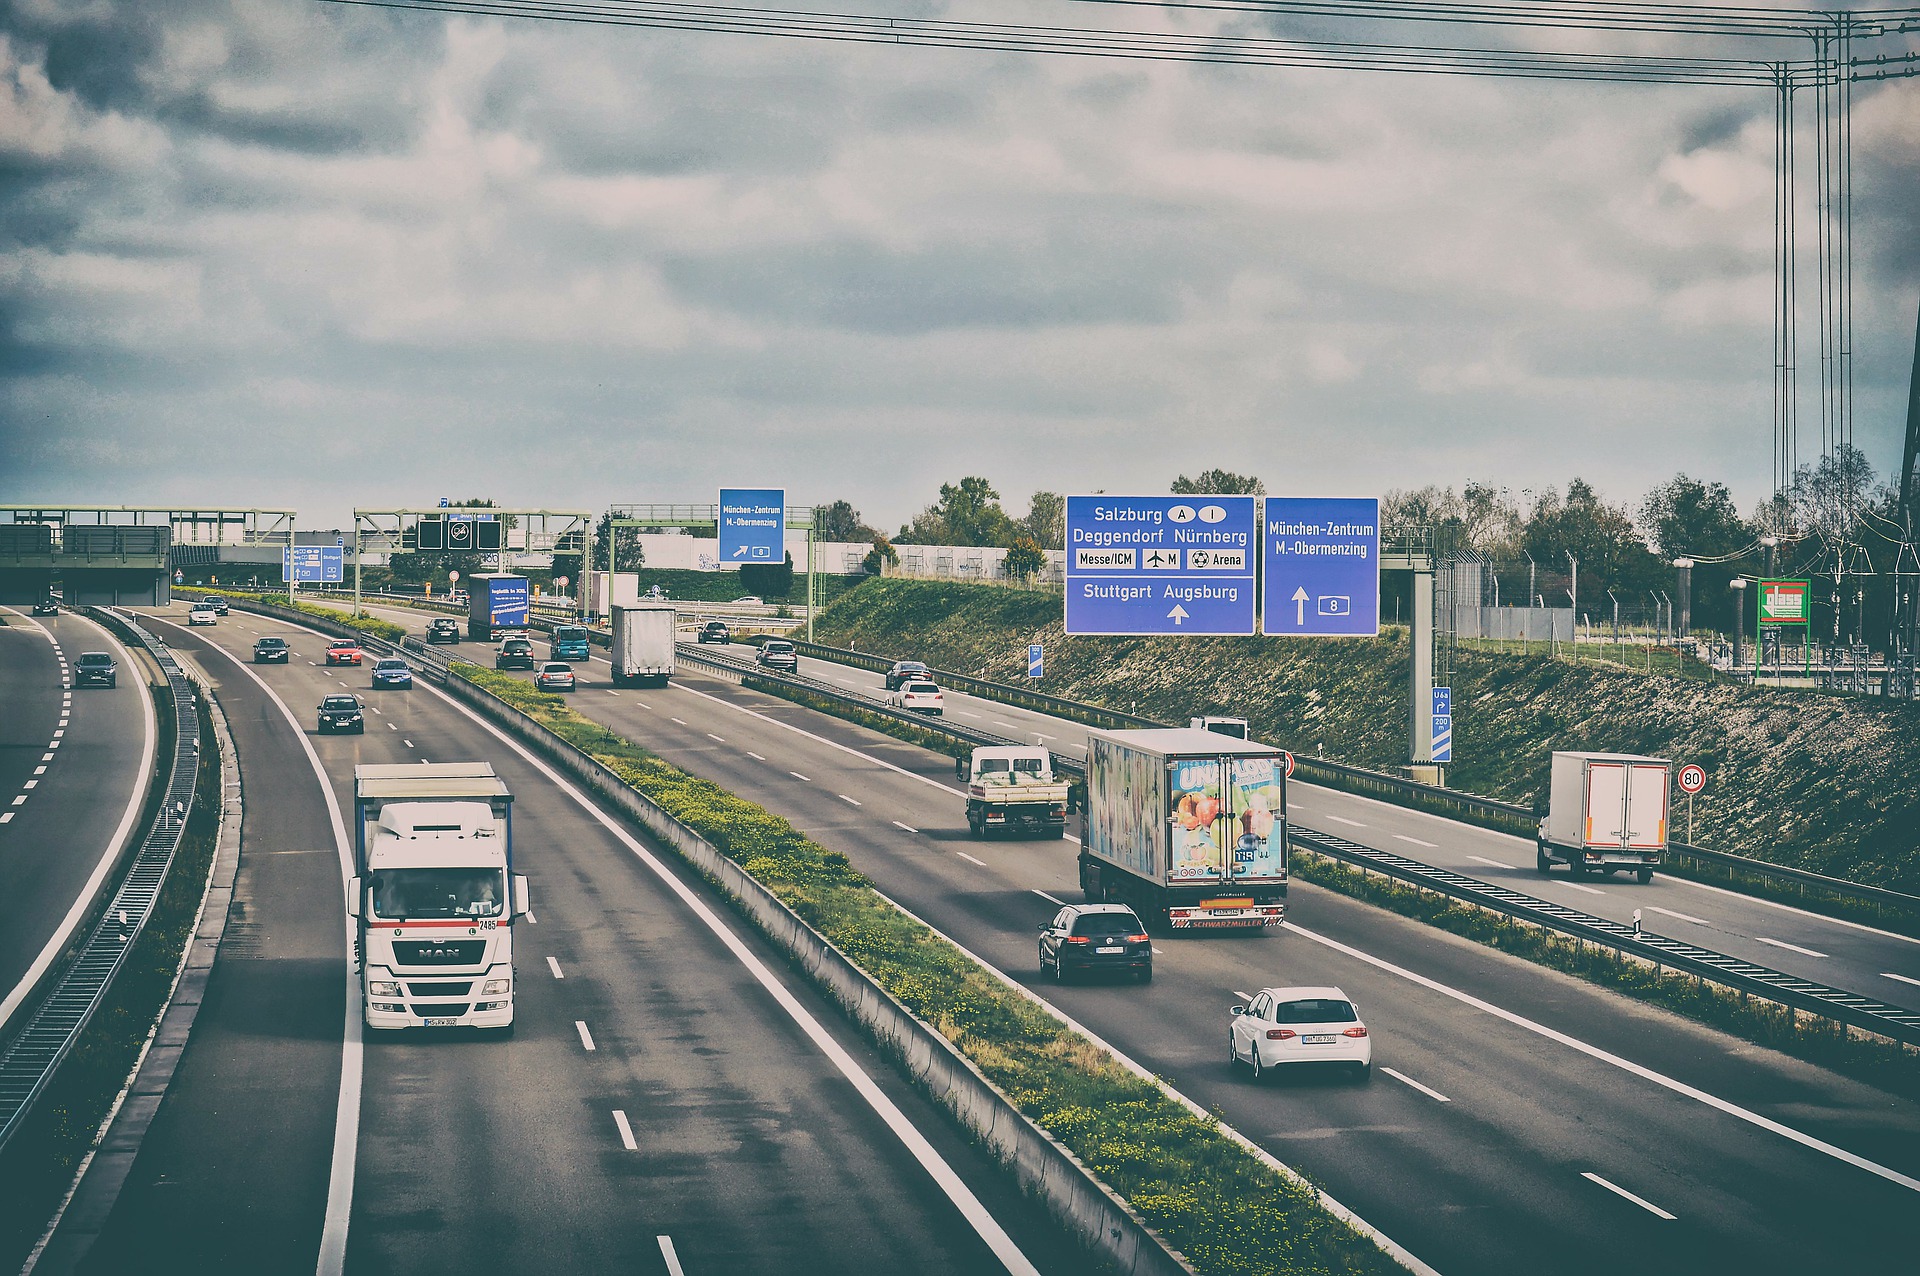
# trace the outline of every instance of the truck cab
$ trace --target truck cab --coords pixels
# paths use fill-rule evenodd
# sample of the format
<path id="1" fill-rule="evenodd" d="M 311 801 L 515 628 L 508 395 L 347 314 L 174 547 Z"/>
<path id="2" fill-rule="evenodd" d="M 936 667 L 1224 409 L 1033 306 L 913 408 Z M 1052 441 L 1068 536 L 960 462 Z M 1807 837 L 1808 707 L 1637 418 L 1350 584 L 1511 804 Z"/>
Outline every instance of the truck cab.
<path id="1" fill-rule="evenodd" d="M 966 810 L 969 827 L 975 837 L 988 837 L 998 833 L 1063 838 L 1070 792 L 1067 783 L 1054 777 L 1051 754 L 1045 748 L 1016 746 L 976 747 L 969 758 L 957 761 L 956 768 L 968 780 Z"/>
<path id="2" fill-rule="evenodd" d="M 528 879 L 513 872 L 511 795 L 487 763 L 361 765 L 355 768 L 356 872 L 348 887 L 347 912 L 356 919 L 365 1024 L 370 1029 L 461 1026 L 511 1031 L 514 1018 L 513 921 L 529 912 Z"/>
<path id="3" fill-rule="evenodd" d="M 1248 720 L 1244 718 L 1225 716 L 1211 715 L 1190 718 L 1190 728 L 1203 730 L 1241 740 L 1251 739 Z"/>

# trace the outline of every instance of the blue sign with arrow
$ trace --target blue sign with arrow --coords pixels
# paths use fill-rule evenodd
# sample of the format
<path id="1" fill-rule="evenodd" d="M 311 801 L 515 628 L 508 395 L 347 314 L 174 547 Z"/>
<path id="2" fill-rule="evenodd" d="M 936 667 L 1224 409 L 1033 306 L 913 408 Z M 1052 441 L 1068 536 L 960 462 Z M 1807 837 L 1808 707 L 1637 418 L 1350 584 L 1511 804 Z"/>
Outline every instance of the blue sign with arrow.
<path id="1" fill-rule="evenodd" d="M 1379 629 L 1379 501 L 1375 498 L 1268 498 L 1264 510 L 1264 632 L 1269 635 L 1342 636 L 1376 636 Z"/>
<path id="2" fill-rule="evenodd" d="M 343 547 L 337 546 L 305 546 L 283 547 L 283 582 L 300 583 L 337 583 L 343 580 Z"/>
<path id="3" fill-rule="evenodd" d="M 746 563 L 778 563 L 784 561 L 784 489 L 734 489 L 720 488 L 718 516 L 719 559 L 722 566 Z"/>
<path id="4" fill-rule="evenodd" d="M 1065 629 L 1069 635 L 1252 635 L 1256 610 L 1255 552 L 1255 497 L 1167 495 L 1139 496 L 1092 495 L 1067 497 Z"/>
<path id="5" fill-rule="evenodd" d="M 1433 687 L 1431 701 L 1431 760 L 1435 763 L 1451 763 L 1451 737 L 1451 710 L 1450 687 Z"/>

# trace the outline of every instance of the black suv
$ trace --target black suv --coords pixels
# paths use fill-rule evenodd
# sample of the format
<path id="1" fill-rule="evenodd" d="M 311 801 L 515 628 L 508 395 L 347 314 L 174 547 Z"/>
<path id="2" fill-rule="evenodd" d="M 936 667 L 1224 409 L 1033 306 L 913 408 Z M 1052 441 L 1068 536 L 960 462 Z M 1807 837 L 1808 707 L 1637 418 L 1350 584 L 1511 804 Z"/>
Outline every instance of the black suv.
<path id="1" fill-rule="evenodd" d="M 783 669 L 790 672 L 797 671 L 797 652 L 792 642 L 785 640 L 769 640 L 762 644 L 755 660 L 761 666 L 776 669 Z"/>
<path id="2" fill-rule="evenodd" d="M 441 617 L 430 620 L 426 633 L 426 641 L 430 643 L 449 643 L 456 644 L 460 642 L 460 626 L 456 619 L 449 617 Z"/>
<path id="3" fill-rule="evenodd" d="M 209 596 L 201 600 L 207 605 L 211 606 L 217 616 L 226 617 L 230 614 L 230 604 L 224 597 L 216 596 Z"/>
<path id="4" fill-rule="evenodd" d="M 535 669 L 536 661 L 532 640 L 524 637 L 508 637 L 502 641 L 497 651 L 494 663 L 496 670 L 516 667 L 531 670 Z"/>
<path id="5" fill-rule="evenodd" d="M 931 680 L 928 668 L 923 662 L 907 660 L 894 662 L 885 676 L 885 690 L 890 691 L 897 690 L 908 681 Z"/>
<path id="6" fill-rule="evenodd" d="M 704 623 L 697 636 L 697 643 L 718 643 L 724 645 L 730 644 L 731 640 L 730 630 L 724 622 L 715 620 Z"/>
<path id="7" fill-rule="evenodd" d="M 253 658 L 254 663 L 267 663 L 276 661 L 284 664 L 289 662 L 290 649 L 284 637 L 266 636 L 258 639 L 254 645 Z"/>
<path id="8" fill-rule="evenodd" d="M 59 614 L 59 606 L 56 600 L 49 598 L 32 604 L 31 612 L 32 616 L 50 616 Z"/>
<path id="9" fill-rule="evenodd" d="M 325 697 L 318 708 L 318 733 L 324 734 L 330 731 L 346 731 L 354 733 L 364 733 L 364 723 L 360 703 L 355 696 L 347 694 L 338 694 Z"/>
<path id="10" fill-rule="evenodd" d="M 75 662 L 73 680 L 76 687 L 99 683 L 110 688 L 117 686 L 117 665 L 109 654 L 101 652 L 88 652 L 80 655 Z"/>
<path id="11" fill-rule="evenodd" d="M 1052 973 L 1056 982 L 1066 982 L 1069 970 L 1108 970 L 1130 973 L 1143 984 L 1152 980 L 1152 941 L 1133 909 L 1120 904 L 1090 903 L 1063 907 L 1050 922 L 1042 925 L 1038 943 L 1040 973 Z"/>

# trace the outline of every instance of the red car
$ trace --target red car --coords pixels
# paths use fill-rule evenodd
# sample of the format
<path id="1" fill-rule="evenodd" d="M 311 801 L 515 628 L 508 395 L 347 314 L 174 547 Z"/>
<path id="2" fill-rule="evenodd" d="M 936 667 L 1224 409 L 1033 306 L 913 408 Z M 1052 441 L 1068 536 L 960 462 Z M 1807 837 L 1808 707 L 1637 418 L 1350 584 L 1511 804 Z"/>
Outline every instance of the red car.
<path id="1" fill-rule="evenodd" d="M 361 665 L 363 661 L 363 652 L 355 640 L 341 639 L 330 643 L 325 652 L 325 662 L 328 667 L 342 664 Z"/>

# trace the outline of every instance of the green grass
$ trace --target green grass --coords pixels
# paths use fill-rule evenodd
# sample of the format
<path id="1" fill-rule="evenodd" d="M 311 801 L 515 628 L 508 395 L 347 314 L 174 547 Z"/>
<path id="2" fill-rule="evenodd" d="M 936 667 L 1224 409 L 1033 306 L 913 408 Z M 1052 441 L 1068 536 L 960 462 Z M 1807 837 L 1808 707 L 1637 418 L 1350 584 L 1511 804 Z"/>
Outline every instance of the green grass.
<path id="1" fill-rule="evenodd" d="M 220 589 L 208 589 L 204 592 L 292 610 L 305 615 L 343 625 L 397 644 L 409 634 L 403 626 L 370 617 L 355 618 L 348 612 L 335 607 L 297 601 L 284 594 L 266 594 Z"/>
<path id="2" fill-rule="evenodd" d="M 953 1042 L 1027 1114 L 1079 1156 L 1205 1273 L 1376 1273 L 1402 1270 L 1378 1249 L 1322 1210 L 1312 1189 L 1277 1175 L 1218 1129 L 1126 1070 L 926 928 L 883 901 L 843 855 L 805 838 L 788 821 L 711 783 L 681 771 L 524 682 L 477 667 L 459 666 L 458 672 L 596 759 L 737 862 L 909 1008 Z"/>

